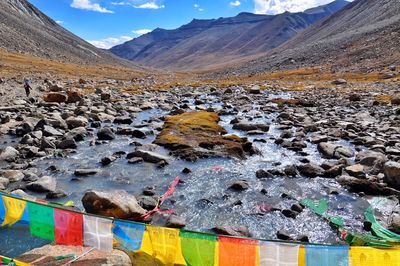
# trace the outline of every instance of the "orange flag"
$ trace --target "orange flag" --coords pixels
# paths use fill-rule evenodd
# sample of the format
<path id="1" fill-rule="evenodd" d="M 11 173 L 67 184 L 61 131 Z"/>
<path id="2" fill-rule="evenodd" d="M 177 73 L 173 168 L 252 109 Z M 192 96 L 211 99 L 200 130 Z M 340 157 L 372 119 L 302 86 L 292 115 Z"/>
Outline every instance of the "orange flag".
<path id="1" fill-rule="evenodd" d="M 220 236 L 218 237 L 219 249 L 219 266 L 247 266 L 258 265 L 259 258 L 258 257 L 258 241 L 252 240 Z"/>

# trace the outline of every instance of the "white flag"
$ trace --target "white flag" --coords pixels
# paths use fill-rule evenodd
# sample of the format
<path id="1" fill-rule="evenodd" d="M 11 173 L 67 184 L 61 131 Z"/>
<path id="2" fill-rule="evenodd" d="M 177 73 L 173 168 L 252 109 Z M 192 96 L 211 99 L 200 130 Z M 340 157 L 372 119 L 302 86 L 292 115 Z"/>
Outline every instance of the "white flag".
<path id="1" fill-rule="evenodd" d="M 112 221 L 107 219 L 84 215 L 84 245 L 86 246 L 93 247 L 101 251 L 108 252 L 112 252 L 113 248 Z"/>
<path id="2" fill-rule="evenodd" d="M 260 242 L 260 266 L 298 266 L 299 245 L 281 244 L 269 242 Z"/>

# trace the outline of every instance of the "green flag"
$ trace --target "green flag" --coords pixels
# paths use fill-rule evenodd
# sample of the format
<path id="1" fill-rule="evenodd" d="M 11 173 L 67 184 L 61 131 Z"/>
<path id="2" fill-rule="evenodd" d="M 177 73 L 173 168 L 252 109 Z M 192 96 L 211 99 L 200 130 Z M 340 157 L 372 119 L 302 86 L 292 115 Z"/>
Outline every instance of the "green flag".
<path id="1" fill-rule="evenodd" d="M 400 235 L 396 234 L 397 233 L 392 232 L 381 225 L 376 219 L 374 215 L 374 210 L 371 206 L 365 211 L 364 215 L 366 220 L 372 223 L 372 230 L 375 235 L 380 238 L 388 241 L 395 242 L 400 242 Z"/>
<path id="2" fill-rule="evenodd" d="M 309 199 L 305 199 L 301 201 L 300 202 L 300 203 L 309 208 L 315 213 L 321 215 L 323 215 L 328 209 L 328 202 L 326 199 L 322 199 L 318 201 L 316 201 Z"/>
<path id="3" fill-rule="evenodd" d="M 49 240 L 54 241 L 55 237 L 54 228 L 54 209 L 50 207 L 34 203 L 28 202 L 29 220 L 30 227 L 30 231 L 32 235 L 40 238 Z"/>
<path id="4" fill-rule="evenodd" d="M 183 255 L 188 266 L 213 266 L 214 264 L 215 249 L 217 237 L 213 236 L 199 233 L 189 232 L 182 230 L 180 233 L 182 249 Z"/>

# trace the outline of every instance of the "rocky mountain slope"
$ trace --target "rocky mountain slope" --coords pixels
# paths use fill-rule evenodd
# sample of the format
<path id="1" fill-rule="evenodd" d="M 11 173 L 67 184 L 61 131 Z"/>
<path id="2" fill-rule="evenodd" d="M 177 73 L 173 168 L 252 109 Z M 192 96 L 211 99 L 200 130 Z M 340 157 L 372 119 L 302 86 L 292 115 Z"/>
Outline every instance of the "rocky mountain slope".
<path id="1" fill-rule="evenodd" d="M 157 29 L 152 32 L 118 46 L 113 47 L 109 50 L 116 55 L 151 67 L 178 69 L 187 69 L 204 68 L 249 56 L 266 52 L 280 45 L 317 21 L 343 8 L 348 2 L 344 0 L 337 0 L 329 4 L 308 10 L 302 13 L 285 13 L 273 16 L 269 15 L 257 15 L 249 13 L 241 13 L 235 17 L 206 20 L 194 20 L 188 24 L 174 30 Z"/>
<path id="2" fill-rule="evenodd" d="M 247 73 L 255 73 L 286 68 L 294 68 L 321 65 L 331 65 L 333 72 L 339 69 L 358 70 L 381 69 L 391 64 L 396 64 L 400 59 L 400 2 L 391 0 L 356 0 L 340 11 L 314 25 L 260 59 L 255 60 L 236 68 L 236 71 Z"/>
<path id="3" fill-rule="evenodd" d="M 34 6 L 25 0 L 2 0 L 0 3 L 0 48 L 10 52 L 18 52 L 58 61 L 83 64 L 92 64 L 96 63 L 122 65 L 134 65 L 118 58 L 108 52 L 97 48 L 78 37 L 65 29 L 44 14 Z"/>

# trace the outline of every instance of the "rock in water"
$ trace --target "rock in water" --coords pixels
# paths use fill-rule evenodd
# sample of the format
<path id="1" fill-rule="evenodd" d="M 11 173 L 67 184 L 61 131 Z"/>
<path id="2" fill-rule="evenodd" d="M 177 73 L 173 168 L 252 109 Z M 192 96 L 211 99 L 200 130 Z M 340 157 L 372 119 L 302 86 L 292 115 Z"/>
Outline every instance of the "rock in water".
<path id="1" fill-rule="evenodd" d="M 34 182 L 27 184 L 26 188 L 31 191 L 36 192 L 42 193 L 53 192 L 56 190 L 56 182 L 55 178 L 49 176 L 45 176 L 41 178 Z"/>
<path id="2" fill-rule="evenodd" d="M 103 128 L 98 131 L 97 136 L 99 140 L 111 140 L 115 139 L 115 136 L 112 130 L 110 129 L 112 128 Z"/>
<path id="3" fill-rule="evenodd" d="M 86 176 L 95 175 L 100 172 L 98 169 L 77 169 L 74 171 L 74 175 L 77 176 Z"/>
<path id="4" fill-rule="evenodd" d="M 219 117 L 216 113 L 201 111 L 199 112 L 191 112 L 173 116 L 167 117 L 162 130 L 155 140 L 155 144 L 160 145 L 172 150 L 173 155 L 184 159 L 193 161 L 199 158 L 214 156 L 227 157 L 243 159 L 248 155 L 252 155 L 258 152 L 246 138 L 241 138 L 234 135 L 224 136 L 227 132 L 224 128 L 219 125 Z"/>
<path id="5" fill-rule="evenodd" d="M 82 202 L 86 212 L 94 214 L 107 216 L 116 218 L 121 219 L 129 219 L 140 220 L 140 217 L 146 213 L 146 212 L 138 203 L 135 197 L 129 194 L 125 191 L 115 191 L 111 193 L 91 190 L 87 191 L 82 199 Z"/>
<path id="6" fill-rule="evenodd" d="M 248 228 L 244 226 L 239 226 L 225 225 L 221 225 L 223 226 L 219 226 L 212 228 L 213 231 L 218 234 L 233 236 L 251 237 L 251 234 Z"/>
<path id="7" fill-rule="evenodd" d="M 139 149 L 134 152 L 130 153 L 127 155 L 127 159 L 138 158 L 142 158 L 143 160 L 143 161 L 151 163 L 159 163 L 163 161 L 167 162 L 171 159 L 170 158 L 154 152 L 153 152 Z"/>
<path id="8" fill-rule="evenodd" d="M 349 158 L 354 156 L 354 153 L 352 149 L 348 147 L 338 144 L 323 142 L 318 144 L 318 148 L 319 152 L 329 159 L 334 159 Z"/>

